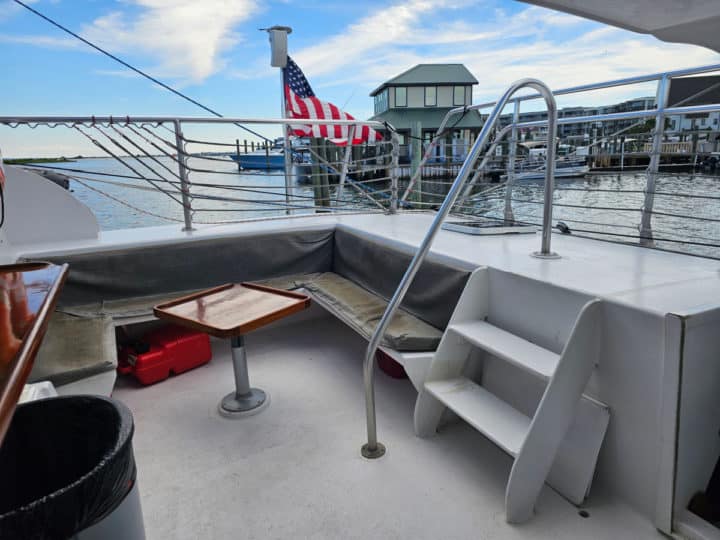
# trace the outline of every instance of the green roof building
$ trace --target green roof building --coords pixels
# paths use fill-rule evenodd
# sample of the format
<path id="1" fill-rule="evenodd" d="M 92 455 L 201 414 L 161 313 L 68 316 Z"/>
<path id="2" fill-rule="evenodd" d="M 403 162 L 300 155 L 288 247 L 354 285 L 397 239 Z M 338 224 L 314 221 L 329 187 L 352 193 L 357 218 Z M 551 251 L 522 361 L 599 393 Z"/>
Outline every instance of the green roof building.
<path id="1" fill-rule="evenodd" d="M 371 92 L 370 96 L 374 98 L 374 115 L 371 120 L 386 121 L 398 130 L 403 148 L 401 152 L 401 161 L 408 162 L 413 158 L 412 141 L 419 137 L 426 144 L 434 137 L 446 113 L 454 108 L 472 104 L 472 89 L 479 81 L 461 64 L 420 64 L 385 82 Z M 434 161 L 462 161 L 472 141 L 482 126 L 482 119 L 476 111 L 468 111 L 464 117 L 457 116 L 448 123 L 452 127 L 443 138 L 445 143 L 437 146 Z"/>

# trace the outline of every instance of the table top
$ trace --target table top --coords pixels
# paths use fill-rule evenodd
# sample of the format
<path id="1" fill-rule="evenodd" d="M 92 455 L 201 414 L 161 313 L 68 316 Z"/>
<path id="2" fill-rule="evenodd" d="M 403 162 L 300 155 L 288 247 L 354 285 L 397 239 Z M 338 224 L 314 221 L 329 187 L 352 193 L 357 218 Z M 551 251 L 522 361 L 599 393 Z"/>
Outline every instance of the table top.
<path id="1" fill-rule="evenodd" d="M 57 266 L 47 263 L 28 263 L 0 266 L 0 444 L 5 435 L 24 385 L 31 371 L 35 357 L 44 336 L 50 316 L 54 310 L 68 270 L 68 265 Z"/>
<path id="2" fill-rule="evenodd" d="M 156 306 L 153 311 L 156 317 L 199 330 L 217 337 L 226 338 L 242 335 L 289 315 L 304 310 L 310 306 L 309 296 L 298 293 L 250 283 L 224 285 L 196 293 Z"/>

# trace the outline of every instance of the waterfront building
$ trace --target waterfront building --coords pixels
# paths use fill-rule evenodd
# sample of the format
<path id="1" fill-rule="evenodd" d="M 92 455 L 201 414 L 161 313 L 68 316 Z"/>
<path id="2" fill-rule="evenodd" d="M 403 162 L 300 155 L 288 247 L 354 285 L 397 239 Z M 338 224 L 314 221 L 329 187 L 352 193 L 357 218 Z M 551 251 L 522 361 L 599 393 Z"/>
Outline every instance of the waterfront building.
<path id="1" fill-rule="evenodd" d="M 371 119 L 389 123 L 397 129 L 401 140 L 401 162 L 409 163 L 413 156 L 419 159 L 421 140 L 425 145 L 434 137 L 443 119 L 450 109 L 472 104 L 472 88 L 479 83 L 463 64 L 419 64 L 384 82 L 369 94 L 374 100 L 374 115 Z M 476 111 L 469 112 L 457 122 L 451 121 L 452 128 L 443 136 L 445 144 L 439 144 L 431 161 L 462 161 L 466 155 L 469 145 L 481 128 L 483 120 Z"/>

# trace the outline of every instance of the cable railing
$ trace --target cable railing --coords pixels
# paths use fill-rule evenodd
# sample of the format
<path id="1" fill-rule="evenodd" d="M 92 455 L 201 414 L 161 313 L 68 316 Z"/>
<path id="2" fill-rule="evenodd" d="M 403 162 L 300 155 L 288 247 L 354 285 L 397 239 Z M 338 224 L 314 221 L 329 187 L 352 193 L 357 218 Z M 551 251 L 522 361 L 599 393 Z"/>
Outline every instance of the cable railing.
<path id="1" fill-rule="evenodd" d="M 98 196 L 119 213 L 130 211 L 164 222 L 182 222 L 185 230 L 191 230 L 195 224 L 234 223 L 244 214 L 249 219 L 330 213 L 367 212 L 395 213 L 398 207 L 398 137 L 392 129 L 385 140 L 360 144 L 353 140 L 354 126 L 387 129 L 388 125 L 370 121 L 326 120 L 293 120 L 291 125 L 350 125 L 350 143 L 340 147 L 320 139 L 293 139 L 291 167 L 286 169 L 282 150 L 273 147 L 264 140 L 240 145 L 238 138 L 227 143 L 227 133 L 241 124 L 250 124 L 264 130 L 281 129 L 289 121 L 280 119 L 137 117 L 45 117 L 0 117 L 0 127 L 38 129 L 46 127 L 62 131 L 63 148 L 69 145 L 68 133 L 76 135 L 78 154 L 86 154 L 89 146 L 101 154 L 94 159 L 78 158 L 66 163 L 27 163 L 22 165 L 40 172 L 60 174 L 75 181 L 77 198 Z M 270 162 L 280 157 L 280 165 Z M 108 214 L 103 206 L 100 215 Z"/>
<path id="2" fill-rule="evenodd" d="M 654 109 L 579 116 L 558 117 L 558 125 L 602 123 L 623 120 L 638 120 L 655 119 L 655 126 L 650 141 L 643 150 L 648 157 L 646 194 L 640 226 L 640 244 L 647 246 L 654 246 L 651 223 L 654 200 L 654 186 L 659 175 L 661 156 L 672 150 L 663 138 L 667 133 L 665 119 L 672 116 L 705 114 L 718 111 L 720 105 L 706 105 L 686 106 L 685 104 L 706 94 L 718 87 L 717 82 L 674 104 L 667 103 L 671 79 L 720 71 L 720 64 L 711 65 L 639 76 L 571 87 L 553 91 L 555 97 L 651 82 L 658 82 Z M 445 134 L 452 119 L 459 115 L 466 116 L 471 110 L 476 112 L 495 106 L 495 101 L 454 108 L 447 113 L 437 130 L 436 135 L 426 147 L 419 164 L 413 168 L 413 173 L 400 199 L 404 201 L 410 199 L 416 204 L 429 191 L 422 186 L 428 182 L 424 174 L 424 168 L 437 160 L 438 147 L 444 143 L 441 135 Z M 508 154 L 504 172 L 508 193 L 503 215 L 503 220 L 512 221 L 514 217 L 510 203 L 512 189 L 516 182 L 516 165 L 518 136 L 521 129 L 543 128 L 547 121 L 520 122 L 520 108 L 522 103 L 540 98 L 539 93 L 514 97 L 508 102 L 513 104 L 513 111 L 509 125 L 511 132 Z M 631 124 L 608 136 L 604 136 L 591 143 L 588 148 L 605 143 L 610 137 L 617 137 L 639 125 Z M 439 181 L 431 179 L 430 183 L 437 185 Z"/>

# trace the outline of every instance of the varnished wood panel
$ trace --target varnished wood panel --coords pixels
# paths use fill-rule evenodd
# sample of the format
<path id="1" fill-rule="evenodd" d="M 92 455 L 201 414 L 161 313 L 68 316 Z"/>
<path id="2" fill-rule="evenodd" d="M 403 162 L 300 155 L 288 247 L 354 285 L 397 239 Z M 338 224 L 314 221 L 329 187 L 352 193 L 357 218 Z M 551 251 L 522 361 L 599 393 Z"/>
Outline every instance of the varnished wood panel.
<path id="1" fill-rule="evenodd" d="M 44 336 L 50 316 L 54 309 L 67 273 L 67 265 L 58 266 L 45 263 L 30 263 L 26 264 L 0 266 L 0 445 L 5 435 L 23 387 L 32 368 L 35 357 Z"/>
<path id="2" fill-rule="evenodd" d="M 249 283 L 224 285 L 190 295 L 156 306 L 153 311 L 157 317 L 199 330 L 215 336 L 225 338 L 244 334 L 291 314 L 298 312 L 310 306 L 310 299 L 306 295 Z"/>

